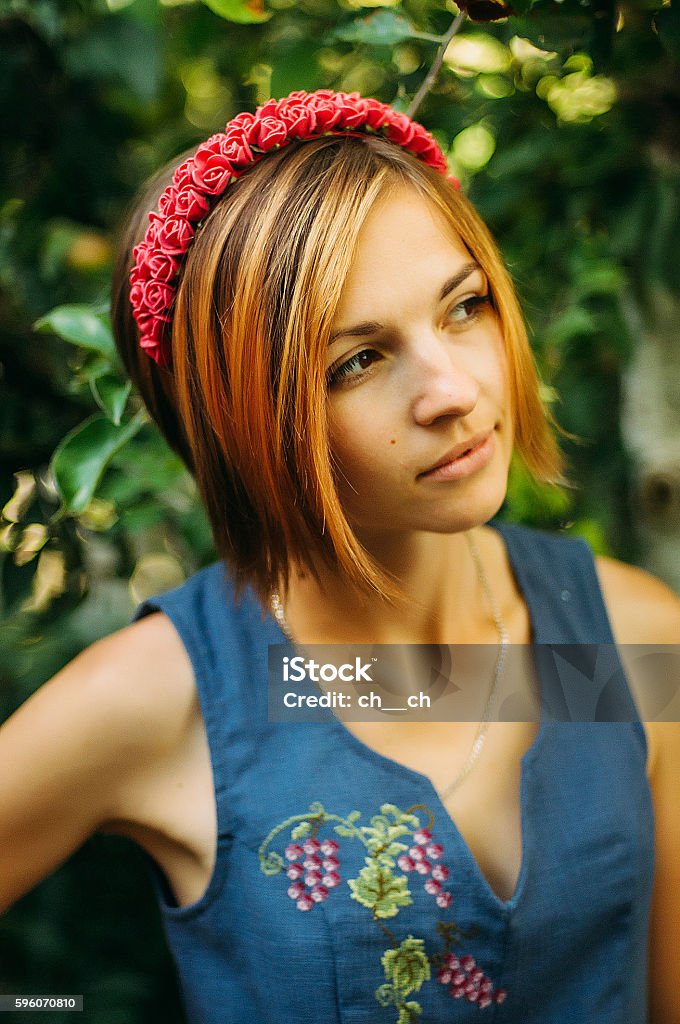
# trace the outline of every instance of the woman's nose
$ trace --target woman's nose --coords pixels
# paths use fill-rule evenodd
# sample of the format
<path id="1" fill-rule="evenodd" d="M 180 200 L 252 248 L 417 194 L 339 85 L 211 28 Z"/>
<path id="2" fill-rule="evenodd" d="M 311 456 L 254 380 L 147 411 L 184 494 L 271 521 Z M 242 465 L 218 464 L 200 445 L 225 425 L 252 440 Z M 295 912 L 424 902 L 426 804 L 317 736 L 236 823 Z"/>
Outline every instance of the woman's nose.
<path id="1" fill-rule="evenodd" d="M 412 376 L 411 387 L 413 416 L 418 423 L 426 425 L 445 415 L 463 416 L 469 414 L 477 403 L 479 392 L 479 383 L 455 351 L 450 340 L 434 338 L 421 342 L 412 360 L 409 372 Z"/>

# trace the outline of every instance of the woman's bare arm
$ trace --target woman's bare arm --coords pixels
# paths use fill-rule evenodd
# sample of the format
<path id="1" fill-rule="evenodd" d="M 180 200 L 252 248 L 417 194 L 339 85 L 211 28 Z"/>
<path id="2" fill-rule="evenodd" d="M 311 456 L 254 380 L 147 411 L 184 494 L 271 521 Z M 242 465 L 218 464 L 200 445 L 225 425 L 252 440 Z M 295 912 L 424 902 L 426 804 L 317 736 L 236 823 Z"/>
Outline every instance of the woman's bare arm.
<path id="1" fill-rule="evenodd" d="M 655 871 L 650 929 L 649 972 L 649 1024 L 680 1024 L 680 990 L 678 986 L 678 966 L 680 962 L 680 721 L 653 721 L 644 714 L 646 699 L 644 677 L 636 678 L 634 663 L 627 664 L 625 646 L 621 655 L 645 724 L 649 745 L 648 773 L 655 811 Z M 674 664 L 680 656 L 680 599 L 665 585 L 645 572 L 608 559 L 598 559 L 598 569 L 617 642 L 621 644 L 647 644 L 670 645 Z M 680 701 L 676 698 L 664 711 L 664 718 L 680 717 Z"/>
<path id="2" fill-rule="evenodd" d="M 64 862 L 105 821 L 126 816 L 126 794 L 136 775 L 171 754 L 185 733 L 192 715 L 194 693 L 186 684 L 188 659 L 176 669 L 183 650 L 177 641 L 167 644 L 172 627 L 163 615 L 152 615 L 92 645 L 37 691 L 0 727 L 0 914 Z M 182 686 L 173 685 L 172 679 L 182 677 Z"/>

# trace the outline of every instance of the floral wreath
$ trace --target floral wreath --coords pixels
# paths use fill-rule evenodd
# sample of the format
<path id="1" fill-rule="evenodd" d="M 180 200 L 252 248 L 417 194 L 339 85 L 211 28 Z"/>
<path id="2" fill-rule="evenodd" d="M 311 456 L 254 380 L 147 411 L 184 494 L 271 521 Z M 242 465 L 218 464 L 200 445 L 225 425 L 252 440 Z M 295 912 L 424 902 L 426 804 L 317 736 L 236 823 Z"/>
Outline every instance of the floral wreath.
<path id="1" fill-rule="evenodd" d="M 311 93 L 299 90 L 280 100 L 271 99 L 252 113 L 243 111 L 226 124 L 225 131 L 213 135 L 198 147 L 197 152 L 175 170 L 171 183 L 160 196 L 157 209 L 148 213 L 150 223 L 143 240 L 133 249 L 134 263 L 130 273 L 130 302 L 140 333 L 140 347 L 161 366 L 171 366 L 171 354 L 168 327 L 170 322 L 183 258 L 189 249 L 197 228 L 229 184 L 269 153 L 295 141 L 331 135 L 361 137 L 378 134 L 407 149 L 428 165 L 446 175 L 446 158 L 430 132 L 406 115 L 373 98 L 362 98 L 358 92 L 346 93 L 321 89 Z M 454 188 L 461 188 L 458 179 L 447 176 Z"/>

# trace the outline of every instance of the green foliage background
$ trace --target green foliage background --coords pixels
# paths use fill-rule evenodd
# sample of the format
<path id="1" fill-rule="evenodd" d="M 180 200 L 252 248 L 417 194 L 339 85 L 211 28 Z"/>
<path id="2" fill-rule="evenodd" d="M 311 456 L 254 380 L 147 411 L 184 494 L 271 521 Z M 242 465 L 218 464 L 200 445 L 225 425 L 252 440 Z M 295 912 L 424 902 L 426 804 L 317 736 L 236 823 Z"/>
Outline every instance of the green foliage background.
<path id="1" fill-rule="evenodd" d="M 0 0 L 0 289 L 0 717 L 5 717 L 86 645 L 128 623 L 134 603 L 177 582 L 215 557 L 192 481 L 161 440 L 126 384 L 112 348 L 108 323 L 108 285 L 117 229 L 134 191 L 159 164 L 218 129 L 235 113 L 296 88 L 356 90 L 407 110 L 457 10 L 450 0 L 249 0 L 77 0 Z M 517 520 L 585 534 L 595 549 L 635 561 L 640 543 L 633 527 L 631 474 L 619 431 L 620 375 L 636 343 L 624 302 L 650 316 L 657 284 L 679 293 L 678 232 L 680 11 L 676 1 L 522 0 L 511 15 L 495 23 L 466 20 L 417 116 L 434 132 L 473 201 L 495 232 L 518 286 L 555 417 L 582 440 L 567 446 L 575 488 L 561 492 L 537 488 L 516 468 L 505 512 Z M 0 920 L 0 992 L 84 992 L 87 1019 L 109 1024 L 181 1020 L 176 988 L 139 850 L 121 838 L 98 836 Z M 479 19 L 489 7 L 469 0 L 468 13 Z"/>

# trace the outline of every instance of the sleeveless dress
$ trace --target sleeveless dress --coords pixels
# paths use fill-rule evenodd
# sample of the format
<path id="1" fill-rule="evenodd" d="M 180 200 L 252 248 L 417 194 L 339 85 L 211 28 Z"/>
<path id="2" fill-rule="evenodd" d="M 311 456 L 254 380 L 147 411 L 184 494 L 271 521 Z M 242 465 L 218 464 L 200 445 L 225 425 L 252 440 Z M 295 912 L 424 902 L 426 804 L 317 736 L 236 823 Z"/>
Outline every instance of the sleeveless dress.
<path id="1" fill-rule="evenodd" d="M 178 972 L 189 1024 L 443 1024 L 481 1020 L 501 1024 L 643 1024 L 647 1019 L 647 939 L 654 861 L 652 798 L 646 775 L 646 739 L 641 721 L 552 722 L 542 709 L 538 734 L 521 761 L 522 863 L 516 890 L 507 902 L 496 896 L 427 777 L 369 749 L 331 713 L 318 723 L 267 722 L 267 645 L 287 642 L 271 614 L 265 619 L 251 591 L 237 607 L 222 563 L 216 561 L 173 590 L 139 605 L 135 619 L 160 609 L 172 620 L 193 664 L 212 762 L 218 825 L 216 864 L 205 893 L 191 905 L 178 908 L 162 870 L 144 853 Z M 614 643 L 591 553 L 584 541 L 492 520 L 505 541 L 515 577 L 528 604 L 535 644 Z M 624 700 L 632 701 L 623 674 L 619 676 Z"/>

